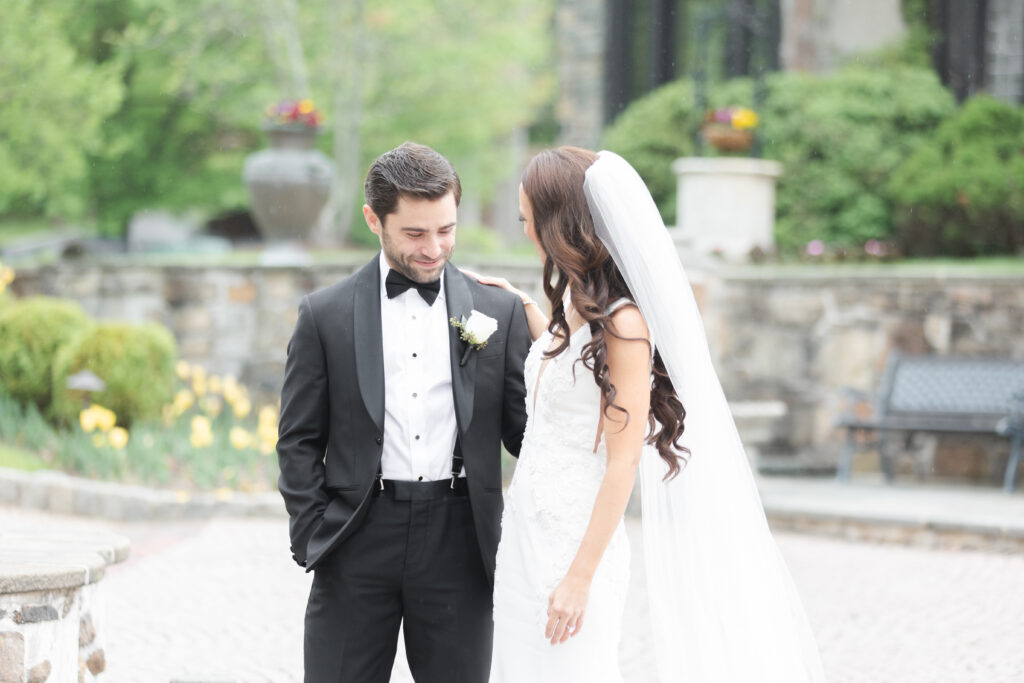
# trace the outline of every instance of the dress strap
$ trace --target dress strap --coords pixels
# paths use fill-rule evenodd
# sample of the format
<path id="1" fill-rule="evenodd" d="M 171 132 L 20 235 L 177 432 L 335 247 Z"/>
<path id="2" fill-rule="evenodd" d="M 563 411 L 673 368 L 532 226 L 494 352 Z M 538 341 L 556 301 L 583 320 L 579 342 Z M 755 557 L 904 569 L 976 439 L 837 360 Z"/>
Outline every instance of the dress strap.
<path id="1" fill-rule="evenodd" d="M 631 300 L 625 297 L 622 297 L 611 303 L 606 309 L 606 315 L 611 315 L 617 310 L 623 306 L 631 304 L 635 305 Z"/>

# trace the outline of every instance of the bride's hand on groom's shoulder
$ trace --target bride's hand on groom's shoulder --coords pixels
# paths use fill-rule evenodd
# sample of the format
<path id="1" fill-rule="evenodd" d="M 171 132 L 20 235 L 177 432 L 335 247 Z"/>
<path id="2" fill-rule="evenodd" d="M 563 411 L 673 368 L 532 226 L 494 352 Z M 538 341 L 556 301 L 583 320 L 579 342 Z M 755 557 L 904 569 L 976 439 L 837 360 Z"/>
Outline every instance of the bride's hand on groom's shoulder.
<path id="1" fill-rule="evenodd" d="M 459 268 L 463 273 L 469 277 L 475 279 L 482 284 L 494 286 L 510 291 L 515 291 L 508 280 L 505 278 L 486 276 L 464 268 Z"/>
<path id="2" fill-rule="evenodd" d="M 545 637 L 549 639 L 552 645 L 558 644 L 577 634 L 582 627 L 584 614 L 589 595 L 591 580 L 568 573 L 562 580 L 549 597 L 548 620 L 545 630 Z"/>

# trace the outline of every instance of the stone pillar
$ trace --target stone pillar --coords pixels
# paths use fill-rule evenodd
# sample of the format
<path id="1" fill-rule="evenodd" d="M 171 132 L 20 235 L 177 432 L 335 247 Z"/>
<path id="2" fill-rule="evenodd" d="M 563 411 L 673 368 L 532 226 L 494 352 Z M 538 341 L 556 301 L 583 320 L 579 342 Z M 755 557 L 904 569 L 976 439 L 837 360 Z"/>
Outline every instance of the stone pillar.
<path id="1" fill-rule="evenodd" d="M 1018 0 L 989 0 L 987 7 L 987 78 L 988 88 L 993 96 L 1010 104 L 1024 103 L 1024 4 Z"/>
<path id="2" fill-rule="evenodd" d="M 605 0 L 561 0 L 558 4 L 555 19 L 555 39 L 557 54 L 558 94 L 556 106 L 556 116 L 561 128 L 558 144 L 570 144 L 592 149 L 598 148 L 602 129 L 605 27 Z"/>
<path id="3" fill-rule="evenodd" d="M 681 234 L 696 251 L 718 254 L 730 262 L 745 262 L 755 248 L 771 253 L 774 247 L 775 184 L 782 171 L 782 165 L 776 161 L 748 158 L 721 157 L 717 158 L 685 158 L 676 160 L 671 167 L 677 178 L 677 226 Z"/>

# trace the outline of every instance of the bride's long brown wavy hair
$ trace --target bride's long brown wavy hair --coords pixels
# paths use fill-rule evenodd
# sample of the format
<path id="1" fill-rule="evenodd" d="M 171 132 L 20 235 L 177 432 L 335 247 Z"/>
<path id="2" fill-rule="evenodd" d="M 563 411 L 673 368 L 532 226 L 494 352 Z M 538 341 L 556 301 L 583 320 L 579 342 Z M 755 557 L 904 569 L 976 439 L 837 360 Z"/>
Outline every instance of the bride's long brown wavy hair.
<path id="1" fill-rule="evenodd" d="M 607 362 L 606 333 L 624 339 L 608 326 L 611 318 L 606 312 L 611 304 L 621 298 L 634 299 L 610 254 L 597 236 L 590 211 L 583 190 L 586 170 L 598 159 L 595 153 L 581 148 L 565 146 L 540 152 L 530 163 L 523 174 L 522 186 L 531 206 L 536 234 L 545 255 L 542 286 L 553 310 L 549 330 L 560 342 L 545 355 L 551 358 L 568 348 L 570 335 L 563 301 L 568 288 L 574 308 L 591 328 L 592 338 L 584 347 L 579 360 L 591 371 L 601 391 L 605 416 L 611 409 L 625 414 L 627 423 L 630 418 L 627 410 L 615 403 L 616 389 L 610 380 Z M 679 453 L 690 453 L 678 443 L 684 431 L 685 410 L 677 396 L 660 355 L 655 351 L 646 443 L 656 445 L 660 456 L 669 465 L 666 480 L 677 475 L 686 459 Z"/>

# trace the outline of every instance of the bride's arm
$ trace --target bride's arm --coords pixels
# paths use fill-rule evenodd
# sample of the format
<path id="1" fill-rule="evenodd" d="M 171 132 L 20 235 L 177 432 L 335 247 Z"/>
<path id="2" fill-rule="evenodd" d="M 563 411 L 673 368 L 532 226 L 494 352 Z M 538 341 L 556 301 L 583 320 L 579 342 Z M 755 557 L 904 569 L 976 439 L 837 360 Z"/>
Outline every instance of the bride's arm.
<path id="1" fill-rule="evenodd" d="M 549 319 L 543 312 L 540 305 L 526 293 L 513 287 L 506 278 L 485 276 L 462 268 L 465 274 L 476 279 L 482 284 L 500 287 L 520 297 L 525 309 L 531 340 L 535 340 L 542 334 L 549 324 Z"/>
<path id="2" fill-rule="evenodd" d="M 622 339 L 606 332 L 605 339 L 610 380 L 617 392 L 614 403 L 628 411 L 628 424 L 624 414 L 614 408 L 607 409 L 604 419 L 604 430 L 607 453 L 606 471 L 592 510 L 590 521 L 575 557 L 566 575 L 549 598 L 548 621 L 545 634 L 555 645 L 580 631 L 594 573 L 623 515 L 632 491 L 637 467 L 640 461 L 650 403 L 651 379 L 649 338 L 648 329 L 638 309 L 633 306 L 625 306 L 612 315 L 611 327 Z"/>

